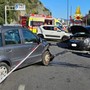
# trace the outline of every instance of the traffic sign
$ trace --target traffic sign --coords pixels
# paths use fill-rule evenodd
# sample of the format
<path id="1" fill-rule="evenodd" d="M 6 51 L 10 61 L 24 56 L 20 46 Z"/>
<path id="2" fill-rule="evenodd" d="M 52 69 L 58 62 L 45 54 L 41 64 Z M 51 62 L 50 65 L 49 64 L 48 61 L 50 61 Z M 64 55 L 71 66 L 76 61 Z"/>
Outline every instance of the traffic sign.
<path id="1" fill-rule="evenodd" d="M 26 10 L 26 6 L 22 3 L 16 3 L 15 6 L 15 10 Z"/>

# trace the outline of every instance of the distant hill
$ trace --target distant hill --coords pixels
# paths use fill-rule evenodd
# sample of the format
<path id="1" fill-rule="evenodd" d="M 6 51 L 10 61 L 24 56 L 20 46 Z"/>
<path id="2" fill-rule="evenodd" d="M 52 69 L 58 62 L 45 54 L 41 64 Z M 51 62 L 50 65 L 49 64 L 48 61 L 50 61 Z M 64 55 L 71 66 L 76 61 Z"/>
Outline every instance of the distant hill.
<path id="1" fill-rule="evenodd" d="M 48 9 L 43 5 L 41 1 L 37 0 L 0 0 L 0 24 L 4 24 L 5 22 L 5 18 L 4 20 L 5 16 L 5 5 L 13 6 L 17 3 L 22 3 L 26 5 L 26 11 L 19 11 L 11 10 L 7 10 L 7 22 L 10 23 L 14 22 L 18 22 L 20 14 L 21 15 L 30 14 L 31 13 L 36 14 L 40 14 L 51 15 L 52 14 L 49 9 Z"/>

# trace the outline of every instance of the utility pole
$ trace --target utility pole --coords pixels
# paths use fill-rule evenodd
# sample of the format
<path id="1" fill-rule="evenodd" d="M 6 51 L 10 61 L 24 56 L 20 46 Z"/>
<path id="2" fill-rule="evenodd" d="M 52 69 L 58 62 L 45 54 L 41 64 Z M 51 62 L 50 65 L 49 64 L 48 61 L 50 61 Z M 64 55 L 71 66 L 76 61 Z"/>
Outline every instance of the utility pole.
<path id="1" fill-rule="evenodd" d="M 70 8 L 70 16 L 72 16 L 72 5 Z"/>
<path id="2" fill-rule="evenodd" d="M 86 25 L 87 27 L 87 23 L 88 15 L 86 15 Z"/>
<path id="3" fill-rule="evenodd" d="M 69 20 L 68 22 L 69 18 L 69 0 L 67 0 L 67 27 L 69 24 Z"/>

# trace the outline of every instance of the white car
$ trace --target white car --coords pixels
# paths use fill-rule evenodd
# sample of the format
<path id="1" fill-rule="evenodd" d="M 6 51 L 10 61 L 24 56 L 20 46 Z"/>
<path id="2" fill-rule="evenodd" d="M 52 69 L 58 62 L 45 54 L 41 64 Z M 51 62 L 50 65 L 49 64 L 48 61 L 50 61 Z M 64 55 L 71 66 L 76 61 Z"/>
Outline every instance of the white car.
<path id="1" fill-rule="evenodd" d="M 37 35 L 43 38 L 48 39 L 55 39 L 59 40 L 57 39 L 64 41 L 68 39 L 69 39 L 69 38 L 71 34 L 69 33 L 68 33 L 60 28 L 58 27 L 60 26 L 50 25 L 40 25 L 42 26 L 38 27 L 38 30 Z"/>

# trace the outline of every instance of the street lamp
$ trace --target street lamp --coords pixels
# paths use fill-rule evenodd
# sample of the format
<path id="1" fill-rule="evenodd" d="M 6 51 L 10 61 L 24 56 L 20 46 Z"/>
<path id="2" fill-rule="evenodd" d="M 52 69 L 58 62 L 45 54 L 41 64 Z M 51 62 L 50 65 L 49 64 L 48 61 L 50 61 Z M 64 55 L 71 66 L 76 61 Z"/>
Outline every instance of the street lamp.
<path id="1" fill-rule="evenodd" d="M 69 16 L 69 0 L 67 0 L 67 27 L 69 23 L 68 21 L 70 19 L 68 18 Z"/>
<path id="2" fill-rule="evenodd" d="M 86 20 L 86 26 L 87 26 L 88 14 L 85 16 Z"/>

